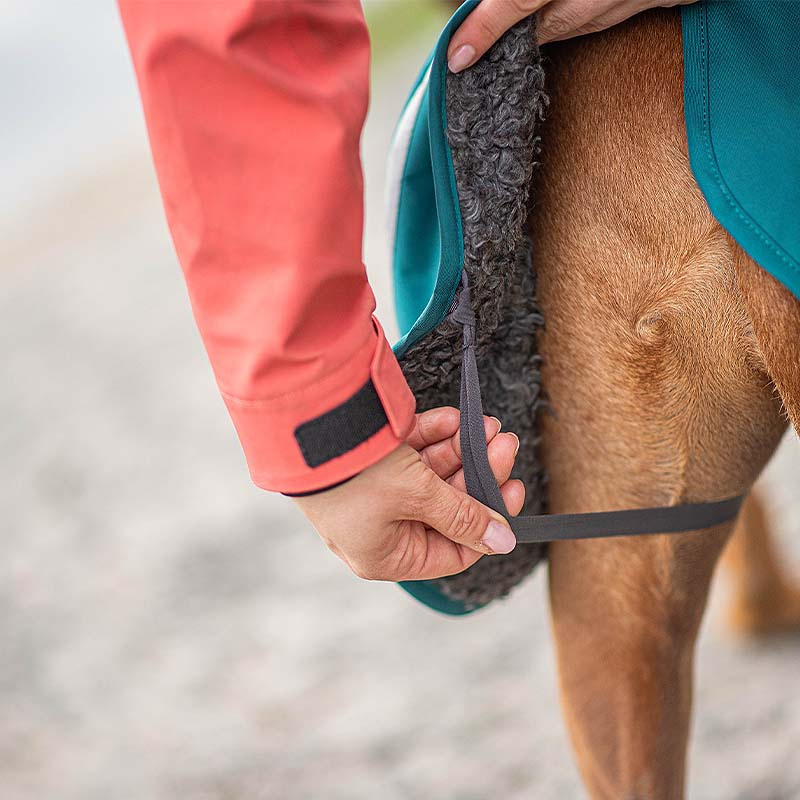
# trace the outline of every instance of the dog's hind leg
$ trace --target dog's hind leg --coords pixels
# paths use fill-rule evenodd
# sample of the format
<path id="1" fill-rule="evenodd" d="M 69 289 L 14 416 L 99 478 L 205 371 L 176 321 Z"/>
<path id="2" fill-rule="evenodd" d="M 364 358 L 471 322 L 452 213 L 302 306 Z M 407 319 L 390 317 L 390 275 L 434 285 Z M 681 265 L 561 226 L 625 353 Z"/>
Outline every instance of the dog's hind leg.
<path id="1" fill-rule="evenodd" d="M 792 582 L 781 565 L 770 529 L 769 521 L 758 492 L 751 492 L 742 509 L 736 529 L 725 551 L 722 563 L 731 586 L 731 599 L 727 614 L 728 623 L 733 630 L 742 635 L 758 635 L 800 629 L 800 588 Z"/>
<path id="2" fill-rule="evenodd" d="M 748 490 L 777 444 L 787 424 L 767 369 L 754 344 L 752 318 L 736 278 L 737 247 L 712 217 L 689 167 L 683 112 L 680 15 L 675 9 L 646 12 L 608 31 L 549 46 L 548 88 L 552 107 L 543 130 L 542 161 L 532 222 L 538 298 L 546 323 L 540 339 L 543 386 L 555 414 L 542 422 L 542 459 L 549 477 L 548 508 L 553 513 L 605 510 L 717 499 Z M 592 798 L 675 800 L 683 796 L 685 751 L 690 720 L 693 652 L 713 569 L 733 526 L 684 534 L 555 543 L 550 547 L 550 593 L 564 711 L 581 770 Z"/>
<path id="3" fill-rule="evenodd" d="M 743 509 L 736 531 L 726 551 L 724 564 L 733 589 L 728 621 L 733 629 L 743 635 L 766 634 L 800 628 L 800 586 L 787 576 L 771 537 L 769 519 L 757 494 L 751 494 Z M 750 322 L 755 353 L 781 399 L 785 415 L 800 434 L 800 423 L 800 301 L 741 251 L 737 251 L 735 258 L 736 278 Z"/>

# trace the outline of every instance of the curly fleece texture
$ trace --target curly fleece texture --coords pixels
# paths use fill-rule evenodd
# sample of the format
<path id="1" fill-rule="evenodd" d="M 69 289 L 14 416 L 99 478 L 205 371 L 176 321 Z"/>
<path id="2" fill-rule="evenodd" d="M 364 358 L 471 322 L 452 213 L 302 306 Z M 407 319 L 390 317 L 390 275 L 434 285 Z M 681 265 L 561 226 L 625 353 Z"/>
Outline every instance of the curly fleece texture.
<path id="1" fill-rule="evenodd" d="M 536 281 L 526 227 L 531 180 L 539 151 L 538 122 L 542 120 L 548 100 L 544 92 L 544 73 L 535 39 L 534 19 L 530 17 L 510 29 L 475 66 L 458 74 L 447 74 L 446 95 L 447 126 L 462 219 L 464 242 L 464 266 L 467 271 L 477 323 L 476 351 L 485 413 L 500 418 L 505 429 L 517 433 L 521 442 L 512 477 L 521 479 L 526 487 L 525 514 L 545 512 L 545 477 L 538 459 L 538 417 L 543 409 L 536 335 L 543 322 L 535 300 Z M 400 361 L 403 372 L 418 400 L 418 412 L 442 405 L 458 406 L 461 353 L 461 327 L 446 319 L 410 349 Z M 471 610 L 503 596 L 530 574 L 546 553 L 543 545 L 519 545 L 509 554 L 483 557 L 464 572 L 435 581 L 443 593 Z"/>

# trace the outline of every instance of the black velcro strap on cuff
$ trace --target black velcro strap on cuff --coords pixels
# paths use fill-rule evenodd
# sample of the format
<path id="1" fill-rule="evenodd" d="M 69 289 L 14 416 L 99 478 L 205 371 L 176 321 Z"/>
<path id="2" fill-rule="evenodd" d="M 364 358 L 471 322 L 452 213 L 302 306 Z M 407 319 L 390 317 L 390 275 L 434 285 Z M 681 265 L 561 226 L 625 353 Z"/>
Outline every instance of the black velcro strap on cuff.
<path id="1" fill-rule="evenodd" d="M 313 419 L 303 423 L 295 429 L 294 434 L 306 463 L 310 467 L 316 467 L 348 452 L 383 428 L 389 422 L 371 378 L 355 394 L 338 406 Z"/>

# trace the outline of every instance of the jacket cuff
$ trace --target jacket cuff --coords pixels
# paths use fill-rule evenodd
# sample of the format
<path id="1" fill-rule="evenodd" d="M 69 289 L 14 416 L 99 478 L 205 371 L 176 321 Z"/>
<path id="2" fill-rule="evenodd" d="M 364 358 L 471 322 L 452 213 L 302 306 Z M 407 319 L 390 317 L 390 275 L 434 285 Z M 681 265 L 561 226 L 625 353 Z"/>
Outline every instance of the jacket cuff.
<path id="1" fill-rule="evenodd" d="M 354 475 L 330 485 L 316 489 L 300 492 L 281 492 L 284 496 L 293 497 L 305 497 L 324 492 L 346 483 L 356 476 Z"/>
<path id="2" fill-rule="evenodd" d="M 413 429 L 416 402 L 378 320 L 372 315 L 375 335 L 337 370 L 305 389 L 262 400 L 245 400 L 222 394 L 238 435 L 253 482 L 263 489 L 291 494 L 314 491 L 348 479 L 385 456 L 402 443 Z"/>

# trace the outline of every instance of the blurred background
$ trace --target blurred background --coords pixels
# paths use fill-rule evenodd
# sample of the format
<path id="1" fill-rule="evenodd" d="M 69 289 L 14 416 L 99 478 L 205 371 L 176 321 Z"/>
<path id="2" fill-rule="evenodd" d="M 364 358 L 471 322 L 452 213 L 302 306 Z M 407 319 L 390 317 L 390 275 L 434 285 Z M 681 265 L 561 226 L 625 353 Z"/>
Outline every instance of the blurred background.
<path id="1" fill-rule="evenodd" d="M 360 581 L 327 549 L 289 499 L 254 488 L 197 333 L 162 212 L 128 53 L 114 2 L 0 1 L 0 99 L 3 115 L 0 305 L 0 425 L 2 557 L 0 561 L 0 800 L 55 798 L 62 800 L 244 800 L 452 798 L 582 798 L 559 712 L 547 616 L 545 572 L 541 569 L 507 599 L 463 619 L 446 618 L 420 605 L 392 583 Z M 696 800 L 800 798 L 800 637 L 740 643 L 722 625 L 725 583 L 717 581 L 700 645 L 689 787 Z M 366 260 L 388 338 L 396 339 L 383 228 L 383 169 L 391 130 L 415 76 L 446 17 L 444 6 L 420 1 L 366 3 L 373 40 L 372 101 L 363 141 L 367 201 Z M 800 560 L 800 445 L 791 434 L 762 479 L 785 555 L 795 567 Z"/>

